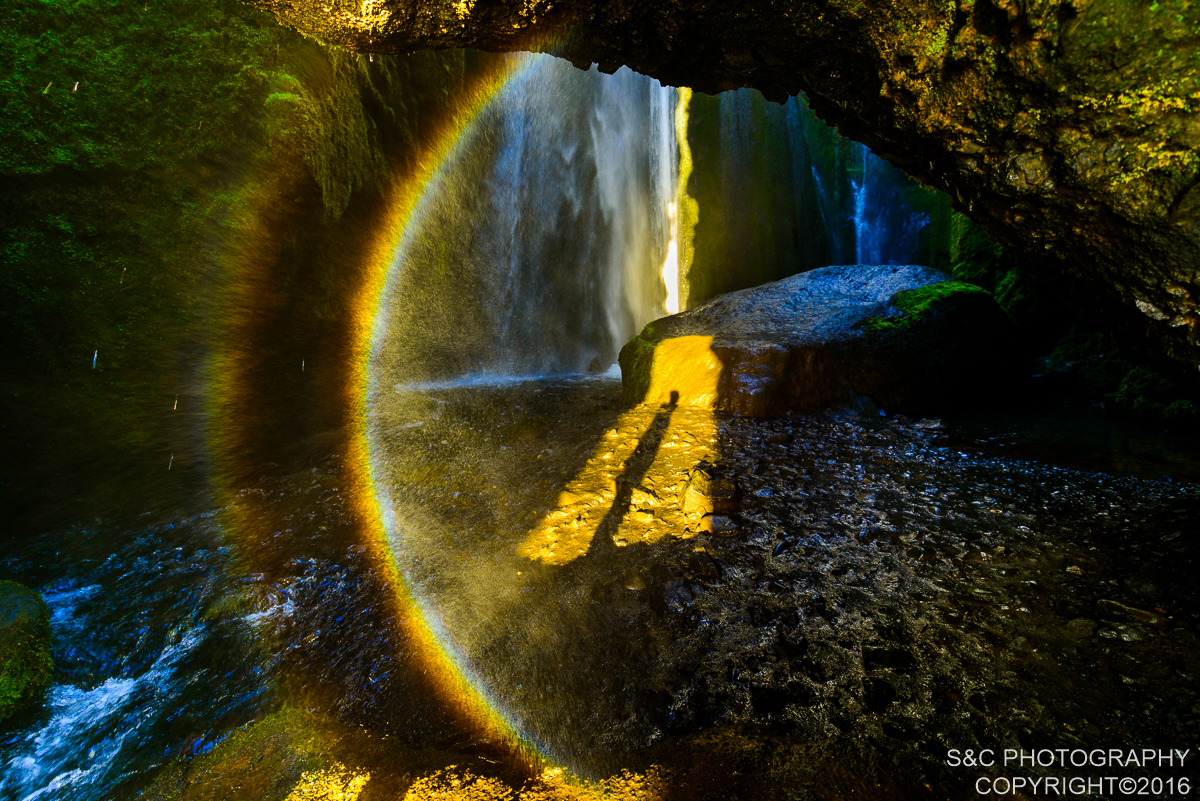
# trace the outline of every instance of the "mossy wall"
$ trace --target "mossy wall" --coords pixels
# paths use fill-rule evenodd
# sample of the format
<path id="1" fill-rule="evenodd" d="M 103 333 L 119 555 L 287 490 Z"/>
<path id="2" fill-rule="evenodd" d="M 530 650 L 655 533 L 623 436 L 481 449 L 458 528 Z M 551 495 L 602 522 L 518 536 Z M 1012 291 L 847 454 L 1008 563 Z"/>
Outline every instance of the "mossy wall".
<path id="1" fill-rule="evenodd" d="M 25 705 L 42 695 L 51 681 L 53 670 L 53 661 L 50 651 L 50 616 L 48 608 L 41 596 L 16 582 L 0 579 L 0 722 Z"/>
<path id="2" fill-rule="evenodd" d="M 947 269 L 958 278 L 982 287 L 992 293 L 1003 307 L 1028 330 L 1037 346 L 1045 350 L 1074 322 L 1074 313 L 1070 305 L 1060 302 L 1079 290 L 1060 277 L 1058 281 L 1045 269 L 1037 269 L 1038 265 L 1030 265 L 1022 255 L 991 240 L 980 226 L 955 211 L 949 218 L 949 255 Z M 1089 299 L 1087 306 L 1092 307 L 1096 301 Z"/>
<path id="3" fill-rule="evenodd" d="M 1192 431 L 1200 429 L 1200 388 L 1194 376 L 1164 358 L 1145 342 L 1144 329 L 1130 318 L 1129 310 L 1099 298 L 1065 276 L 1050 272 L 1045 265 L 1030 264 L 1025 256 L 990 240 L 978 225 L 956 212 L 950 220 L 949 271 L 960 279 L 988 290 L 1021 327 L 1030 353 L 1042 355 L 1034 369 L 1058 382 L 1061 399 L 1076 403 L 1102 403 L 1107 413 L 1153 426 Z"/>
<path id="4" fill-rule="evenodd" d="M 219 429 L 233 448 L 251 448 L 237 434 L 251 431 L 260 439 L 285 430 L 298 439 L 338 423 L 333 379 L 321 371 L 322 358 L 345 353 L 348 295 L 384 190 L 411 167 L 424 132 L 452 103 L 471 67 L 463 52 L 394 57 L 358 55 L 321 46 L 235 0 L 200 2 L 149 0 L 13 1 L 0 10 L 0 330 L 5 347 L 0 354 L 0 515 L 10 536 L 52 521 L 31 513 L 65 519 L 172 505 L 208 471 L 210 434 Z M 272 360 L 294 361 L 297 378 L 307 357 L 306 383 L 279 381 L 281 390 L 300 395 L 256 421 L 233 420 L 234 406 L 253 398 L 243 375 Z"/>
<path id="5" fill-rule="evenodd" d="M 855 187 L 867 183 L 866 235 L 878 237 L 885 247 L 864 260 L 946 267 L 951 242 L 949 197 L 927 189 L 818 120 L 802 96 L 772 104 L 755 90 L 740 90 L 719 95 L 692 94 L 688 118 L 688 140 L 694 166 L 687 188 L 698 208 L 693 261 L 688 274 L 690 307 L 723 293 L 754 286 L 825 265 L 852 264 L 860 261 L 855 218 Z"/>

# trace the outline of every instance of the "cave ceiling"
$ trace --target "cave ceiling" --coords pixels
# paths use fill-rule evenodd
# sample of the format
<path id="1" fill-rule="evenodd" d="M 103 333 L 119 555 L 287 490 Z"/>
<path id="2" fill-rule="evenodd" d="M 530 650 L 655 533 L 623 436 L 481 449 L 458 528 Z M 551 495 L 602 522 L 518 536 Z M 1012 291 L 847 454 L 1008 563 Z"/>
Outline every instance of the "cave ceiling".
<path id="1" fill-rule="evenodd" d="M 362 52 L 387 53 L 443 48 L 546 52 L 611 73 L 623 65 L 663 81 L 708 93 L 751 86 L 775 101 L 803 91 L 820 116 L 927 185 L 948 192 L 955 205 L 997 239 L 1050 269 L 1061 269 L 1116 298 L 1142 320 L 1158 348 L 1185 363 L 1200 366 L 1200 3 L 1190 0 L 708 0 L 649 2 L 618 0 L 251 0 L 252 4 L 322 40 Z"/>

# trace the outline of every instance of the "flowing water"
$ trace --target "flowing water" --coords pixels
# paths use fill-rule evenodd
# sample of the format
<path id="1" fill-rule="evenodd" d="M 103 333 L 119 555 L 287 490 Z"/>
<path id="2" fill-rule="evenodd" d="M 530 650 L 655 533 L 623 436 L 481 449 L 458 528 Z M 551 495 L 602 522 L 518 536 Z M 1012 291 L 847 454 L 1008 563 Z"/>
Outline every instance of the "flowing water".
<path id="1" fill-rule="evenodd" d="M 551 57 L 522 59 L 514 74 L 466 135 L 445 175 L 430 187 L 397 257 L 384 306 L 390 316 L 383 357 L 396 381 L 442 380 L 466 374 L 517 375 L 602 371 L 614 363 L 618 349 L 648 321 L 663 314 L 667 291 L 660 273 L 671 242 L 670 205 L 674 202 L 677 154 L 673 124 L 675 91 L 625 69 L 613 75 L 579 71 Z"/>
<path id="2" fill-rule="evenodd" d="M 855 773 L 875 776 L 875 797 L 973 796 L 942 763 L 945 748 L 1098 744 L 1189 748 L 1197 731 L 1195 632 L 1200 612 L 1190 578 L 1197 511 L 1187 446 L 1121 433 L 1099 420 L 1063 448 L 1060 423 L 1016 423 L 993 416 L 948 421 L 865 420 L 846 411 L 772 421 L 732 420 L 670 408 L 626 410 L 610 368 L 620 346 L 668 303 L 663 266 L 679 248 L 678 93 L 624 69 L 611 77 L 544 58 L 528 58 L 479 117 L 420 202 L 396 254 L 376 325 L 367 419 L 374 501 L 388 516 L 386 548 L 375 543 L 348 455 L 316 451 L 264 471 L 203 514 L 118 528 L 104 522 L 49 533 L 0 552 L 0 572 L 41 591 L 51 608 L 56 677 L 45 702 L 0 727 L 0 800 L 129 798 L 172 761 L 210 753 L 237 728 L 283 709 L 313 709 L 388 737 L 398 755 L 431 750 L 482 772 L 508 753 L 457 712 L 439 670 L 455 670 L 535 755 L 598 778 L 654 762 L 679 785 L 727 787 L 739 775 L 751 796 L 862 791 Z M 930 221 L 886 165 L 858 145 L 836 145 L 799 99 L 764 111 L 750 93 L 692 102 L 694 115 L 716 108 L 715 166 L 693 184 L 701 200 L 697 243 L 705 238 L 705 185 L 720 184 L 727 245 L 754 234 L 764 167 L 787 174 L 786 240 L 816 263 L 918 261 Z M 725 523 L 701 530 L 668 510 L 682 506 L 688 473 L 703 463 L 740 498 Z M 422 625 L 441 651 L 431 663 Z M 763 148 L 779 146 L 778 161 L 762 161 Z M 1081 464 L 1079 451 L 1111 459 Z"/>
<path id="3" fill-rule="evenodd" d="M 738 90 L 712 97 L 694 95 L 689 105 L 689 133 L 695 170 L 688 189 L 699 205 L 695 258 L 690 279 L 694 301 L 830 264 L 936 264 L 945 246 L 938 222 L 949 217 L 945 197 L 920 189 L 910 178 L 871 153 L 867 147 L 842 138 L 815 116 L 800 96 L 781 104 L 768 103 L 756 91 Z"/>

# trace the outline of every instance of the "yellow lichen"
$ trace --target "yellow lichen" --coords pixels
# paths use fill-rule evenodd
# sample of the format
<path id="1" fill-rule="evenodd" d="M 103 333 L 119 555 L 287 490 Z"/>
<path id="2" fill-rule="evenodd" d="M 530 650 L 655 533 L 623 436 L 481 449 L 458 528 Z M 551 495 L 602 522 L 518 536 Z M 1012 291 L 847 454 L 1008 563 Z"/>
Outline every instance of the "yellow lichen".
<path id="1" fill-rule="evenodd" d="M 1115 94 L 1109 94 L 1102 98 L 1087 96 L 1079 97 L 1079 104 L 1081 108 L 1109 111 L 1116 110 L 1130 111 L 1140 117 L 1147 117 L 1172 112 L 1190 112 L 1200 110 L 1200 91 L 1186 95 L 1179 80 L 1163 80 L 1156 84 Z"/>
<path id="2" fill-rule="evenodd" d="M 284 801 L 356 801 L 370 778 L 370 773 L 357 773 L 348 769 L 341 764 L 336 762 L 329 768 L 305 774 Z"/>
<path id="3" fill-rule="evenodd" d="M 422 777 L 413 783 L 404 797 L 404 801 L 509 801 L 514 798 L 514 791 L 501 780 L 491 777 L 481 777 L 452 765 L 429 776 Z"/>
<path id="4" fill-rule="evenodd" d="M 1166 140 L 1148 142 L 1141 142 L 1134 146 L 1132 155 L 1125 160 L 1126 171 L 1117 178 L 1117 183 L 1122 185 L 1141 180 L 1154 170 L 1166 170 L 1186 174 L 1193 172 L 1200 163 L 1200 159 L 1195 151 L 1170 146 Z"/>

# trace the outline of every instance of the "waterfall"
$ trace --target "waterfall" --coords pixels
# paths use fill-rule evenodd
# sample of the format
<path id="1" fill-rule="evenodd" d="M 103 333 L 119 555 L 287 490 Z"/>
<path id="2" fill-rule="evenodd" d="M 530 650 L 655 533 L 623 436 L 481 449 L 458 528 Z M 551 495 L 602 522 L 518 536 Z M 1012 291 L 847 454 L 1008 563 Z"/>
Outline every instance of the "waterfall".
<path id="1" fill-rule="evenodd" d="M 863 264 L 875 264 L 882 263 L 881 250 L 881 232 L 876 220 L 868 218 L 868 205 L 871 180 L 870 175 L 872 166 L 869 150 L 860 144 L 856 148 L 859 156 L 858 180 L 853 182 L 853 194 L 854 200 L 853 215 L 855 235 L 856 263 Z"/>
<path id="2" fill-rule="evenodd" d="M 625 68 L 611 75 L 579 70 L 550 56 L 517 56 L 509 78 L 468 129 L 436 181 L 426 188 L 417 223 L 406 233 L 387 304 L 391 315 L 383 363 L 396 383 L 452 380 L 464 376 L 523 376 L 602 371 L 613 363 L 619 348 L 648 321 L 724 293 L 826 265 L 850 263 L 938 265 L 929 221 L 946 204 L 860 145 L 846 140 L 817 118 L 800 97 L 775 105 L 749 89 L 712 96 L 682 94 Z"/>
<path id="3" fill-rule="evenodd" d="M 931 222 L 931 214 L 914 208 L 904 192 L 913 184 L 897 170 L 872 154 L 866 146 L 855 143 L 853 147 L 857 162 L 857 180 L 853 180 L 854 208 L 853 215 L 855 235 L 856 262 L 862 264 L 886 264 L 919 263 L 923 229 Z"/>
<path id="4" fill-rule="evenodd" d="M 695 158 L 695 194 L 700 207 L 695 262 L 688 278 L 695 290 L 692 302 L 830 264 L 916 264 L 936 266 L 938 243 L 928 227 L 935 215 L 950 213 L 944 197 L 926 190 L 860 144 L 847 140 L 815 116 L 802 97 L 793 97 L 783 104 L 770 103 L 753 90 L 738 90 L 711 97 L 699 95 L 693 100 L 689 136 Z"/>
<path id="5" fill-rule="evenodd" d="M 678 288 L 664 286 L 662 271 L 671 247 L 678 156 L 673 124 L 676 91 L 624 68 L 612 75 L 580 70 L 550 56 L 520 56 L 510 78 L 473 124 L 437 183 L 427 188 L 420 218 L 402 244 L 398 275 L 387 301 L 393 311 L 385 357 L 398 381 L 442 380 L 467 375 L 519 376 L 604 370 L 612 364 L 620 347 L 650 320 L 665 314 L 667 297 Z"/>

